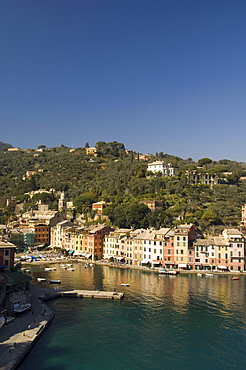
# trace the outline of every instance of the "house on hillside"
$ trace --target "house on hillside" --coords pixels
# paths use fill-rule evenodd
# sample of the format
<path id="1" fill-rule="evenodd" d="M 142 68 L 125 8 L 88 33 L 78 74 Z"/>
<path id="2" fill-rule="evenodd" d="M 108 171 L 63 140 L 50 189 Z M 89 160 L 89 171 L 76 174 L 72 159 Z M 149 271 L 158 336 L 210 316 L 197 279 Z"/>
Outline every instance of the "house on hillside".
<path id="1" fill-rule="evenodd" d="M 174 167 L 173 167 L 171 163 L 166 164 L 162 161 L 157 161 L 155 162 L 149 163 L 148 166 L 147 170 L 152 172 L 155 173 L 162 173 L 162 176 L 167 177 L 172 176 L 170 177 L 175 177 L 177 174 L 178 169 Z"/>

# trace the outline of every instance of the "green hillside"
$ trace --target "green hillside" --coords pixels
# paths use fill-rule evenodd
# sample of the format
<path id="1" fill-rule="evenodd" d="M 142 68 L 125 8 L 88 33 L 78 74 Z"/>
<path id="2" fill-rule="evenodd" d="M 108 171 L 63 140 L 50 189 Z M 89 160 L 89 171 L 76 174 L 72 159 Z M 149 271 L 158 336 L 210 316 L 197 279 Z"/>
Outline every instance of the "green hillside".
<path id="1" fill-rule="evenodd" d="M 35 207 L 38 199 L 49 204 L 52 209 L 57 208 L 57 192 L 65 191 L 66 199 L 74 201 L 76 208 L 77 214 L 82 212 L 93 218 L 90 205 L 94 202 L 103 200 L 110 203 L 105 212 L 113 225 L 123 227 L 155 227 L 170 226 L 182 222 L 191 222 L 196 224 L 204 230 L 210 227 L 225 226 L 238 226 L 241 219 L 241 208 L 246 202 L 246 182 L 239 179 L 246 174 L 246 164 L 228 160 L 213 161 L 208 158 L 202 158 L 196 163 L 191 158 L 185 159 L 162 153 L 152 155 L 149 161 L 141 160 L 137 154 L 132 152 L 126 153 L 124 144 L 115 142 L 107 143 L 99 141 L 96 145 L 98 157 L 86 155 L 86 148 L 79 148 L 73 149 L 63 146 L 52 148 L 42 148 L 43 151 L 31 150 L 12 152 L 0 151 L 0 206 L 2 210 L 1 223 L 6 221 L 10 217 L 14 217 L 16 204 L 24 203 L 23 210 L 27 210 Z M 213 186 L 205 185 L 191 185 L 187 183 L 186 170 L 198 169 L 202 172 L 219 174 L 223 180 L 223 184 Z M 158 174 L 154 176 L 146 171 L 148 163 L 155 160 L 161 160 L 178 168 L 178 177 L 163 177 Z M 150 212 L 146 205 L 140 204 L 141 200 L 154 199 L 163 201 L 163 207 Z M 39 189 L 49 190 L 53 188 L 55 192 L 51 195 L 36 196 L 32 199 L 24 193 Z M 29 177 L 25 176 L 27 171 L 34 171 L 33 175 Z M 6 207 L 6 199 L 12 200 Z"/>

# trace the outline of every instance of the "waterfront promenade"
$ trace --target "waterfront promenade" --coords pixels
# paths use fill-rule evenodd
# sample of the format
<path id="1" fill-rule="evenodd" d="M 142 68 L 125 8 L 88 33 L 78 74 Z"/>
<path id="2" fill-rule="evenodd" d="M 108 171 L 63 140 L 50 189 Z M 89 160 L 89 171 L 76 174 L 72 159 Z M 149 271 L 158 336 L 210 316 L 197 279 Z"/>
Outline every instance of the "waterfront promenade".
<path id="1" fill-rule="evenodd" d="M 51 309 L 42 302 L 39 298 L 40 295 L 45 294 L 45 289 L 36 289 L 30 285 L 30 295 L 29 300 L 32 309 L 21 317 L 17 317 L 12 323 L 3 326 L 0 331 L 0 370 L 9 370 L 16 369 L 21 361 L 30 350 L 38 338 L 42 333 L 53 318 L 54 314 Z"/>

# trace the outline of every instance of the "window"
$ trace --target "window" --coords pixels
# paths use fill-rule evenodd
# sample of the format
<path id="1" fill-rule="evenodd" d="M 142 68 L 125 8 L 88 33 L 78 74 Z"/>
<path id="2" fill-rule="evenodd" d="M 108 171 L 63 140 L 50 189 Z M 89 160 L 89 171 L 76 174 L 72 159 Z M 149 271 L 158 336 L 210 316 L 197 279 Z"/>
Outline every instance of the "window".
<path id="1" fill-rule="evenodd" d="M 5 249 L 4 252 L 4 256 L 9 256 L 10 253 L 8 252 L 10 252 L 9 249 Z"/>
<path id="2" fill-rule="evenodd" d="M 183 252 L 185 251 L 181 250 L 180 253 L 183 254 L 185 254 Z"/>
<path id="3" fill-rule="evenodd" d="M 171 250 L 169 248 L 167 254 L 171 254 Z"/>

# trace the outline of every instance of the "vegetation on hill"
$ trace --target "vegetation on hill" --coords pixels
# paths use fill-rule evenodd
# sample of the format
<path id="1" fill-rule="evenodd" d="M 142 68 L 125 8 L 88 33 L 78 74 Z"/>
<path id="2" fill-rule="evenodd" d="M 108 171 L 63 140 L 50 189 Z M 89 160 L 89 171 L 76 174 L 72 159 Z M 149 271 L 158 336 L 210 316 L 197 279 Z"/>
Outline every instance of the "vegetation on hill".
<path id="1" fill-rule="evenodd" d="M 52 209 L 57 208 L 57 192 L 65 191 L 66 199 L 74 201 L 77 213 L 83 213 L 93 218 L 94 214 L 91 210 L 91 203 L 103 200 L 107 202 L 108 206 L 104 211 L 113 225 L 121 227 L 155 227 L 172 226 L 181 222 L 193 222 L 204 230 L 211 226 L 238 226 L 241 219 L 241 208 L 246 202 L 246 183 L 239 178 L 246 174 L 246 164 L 228 160 L 213 161 L 208 158 L 203 158 L 196 162 L 189 158 L 185 160 L 181 158 L 162 153 L 157 153 L 151 157 L 151 161 L 161 160 L 178 168 L 178 177 L 148 176 L 146 161 L 140 160 L 138 155 L 132 152 L 126 153 L 124 144 L 116 142 L 107 143 L 102 141 L 96 144 L 97 156 L 86 154 L 86 146 L 74 150 L 63 145 L 59 147 L 47 148 L 42 144 L 38 150 L 31 149 L 14 152 L 0 151 L 0 206 L 2 210 L 1 223 L 15 215 L 16 203 L 23 211 L 36 207 L 38 200 L 49 204 Z M 186 170 L 196 170 L 201 172 L 223 174 L 225 180 L 223 184 L 211 187 L 207 185 L 188 185 L 186 174 Z M 162 200 L 164 207 L 151 211 L 139 201 L 146 200 Z M 31 198 L 27 193 L 40 189 L 47 190 L 54 189 L 50 195 L 44 194 Z M 32 171 L 32 175 L 27 175 L 27 171 Z"/>

